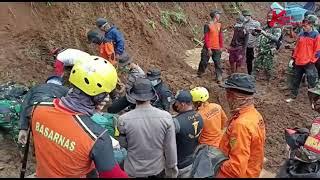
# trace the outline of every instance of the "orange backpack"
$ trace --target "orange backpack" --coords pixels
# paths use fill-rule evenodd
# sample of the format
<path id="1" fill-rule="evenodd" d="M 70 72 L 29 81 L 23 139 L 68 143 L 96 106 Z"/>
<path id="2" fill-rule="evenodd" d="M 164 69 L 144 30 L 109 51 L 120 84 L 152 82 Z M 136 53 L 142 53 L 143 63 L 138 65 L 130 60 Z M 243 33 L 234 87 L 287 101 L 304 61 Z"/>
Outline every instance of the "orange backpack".
<path id="1" fill-rule="evenodd" d="M 112 42 L 105 42 L 107 43 L 102 43 L 100 46 L 100 56 L 104 58 L 110 62 L 111 64 L 116 65 L 117 61 L 116 60 L 114 46 Z"/>

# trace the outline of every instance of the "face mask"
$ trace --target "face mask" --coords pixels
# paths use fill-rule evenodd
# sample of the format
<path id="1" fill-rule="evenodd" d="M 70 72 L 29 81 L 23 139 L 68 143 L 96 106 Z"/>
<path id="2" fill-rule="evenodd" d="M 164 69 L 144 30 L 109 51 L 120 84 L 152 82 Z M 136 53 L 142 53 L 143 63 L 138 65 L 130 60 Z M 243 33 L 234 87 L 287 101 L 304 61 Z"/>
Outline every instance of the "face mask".
<path id="1" fill-rule="evenodd" d="M 253 96 L 246 96 L 238 95 L 235 93 L 229 92 L 231 93 L 227 93 L 227 98 L 229 106 L 231 111 L 234 112 L 236 111 L 243 106 L 248 105 L 253 103 Z"/>
<path id="2" fill-rule="evenodd" d="M 172 108 L 174 111 L 179 113 L 178 106 L 175 102 L 172 106 Z"/>
<path id="3" fill-rule="evenodd" d="M 196 109 L 198 110 L 202 103 L 200 102 L 194 102 L 193 104 Z"/>
<path id="4" fill-rule="evenodd" d="M 250 16 L 243 16 L 243 18 L 244 22 L 248 22 L 250 20 Z"/>
<path id="5" fill-rule="evenodd" d="M 119 67 L 119 71 L 124 73 L 128 73 L 130 70 L 131 69 L 127 66 L 123 66 L 125 67 Z"/>
<path id="6" fill-rule="evenodd" d="M 218 14 L 215 15 L 215 20 L 218 21 L 219 21 L 220 17 L 220 15 Z"/>

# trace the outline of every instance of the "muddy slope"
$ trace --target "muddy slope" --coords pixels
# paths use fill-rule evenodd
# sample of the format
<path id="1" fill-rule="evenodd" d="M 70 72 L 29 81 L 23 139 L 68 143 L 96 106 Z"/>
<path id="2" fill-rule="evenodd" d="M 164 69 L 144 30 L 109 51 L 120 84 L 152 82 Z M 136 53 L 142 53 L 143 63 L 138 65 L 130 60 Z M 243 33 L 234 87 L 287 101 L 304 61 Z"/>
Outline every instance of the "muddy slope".
<path id="1" fill-rule="evenodd" d="M 97 54 L 96 48 L 86 42 L 86 32 L 93 27 L 97 17 L 107 17 L 124 32 L 127 50 L 137 63 L 145 70 L 152 67 L 159 67 L 163 72 L 164 79 L 174 91 L 183 88 L 191 88 L 198 85 L 207 86 L 211 94 L 211 100 L 221 104 L 228 112 L 228 108 L 224 95 L 224 91 L 214 83 L 212 75 L 208 72 L 204 78 L 200 79 L 194 76 L 196 72 L 183 61 L 186 50 L 195 48 L 196 44 L 192 41 L 192 37 L 201 37 L 203 23 L 207 20 L 209 10 L 222 7 L 222 3 L 159 3 L 155 2 L 125 3 L 106 3 L 102 2 L 86 3 L 51 3 L 51 6 L 43 2 L 40 3 L 1 3 L 0 10 L 0 63 L 0 81 L 14 80 L 25 83 L 34 82 L 43 82 L 47 76 L 53 72 L 52 61 L 48 56 L 49 49 L 59 46 L 81 49 L 93 54 Z M 307 125 L 314 115 L 310 109 L 305 98 L 306 94 L 304 89 L 298 99 L 301 103 L 286 104 L 283 100 L 285 92 L 280 90 L 281 82 L 285 75 L 284 70 L 291 52 L 283 51 L 284 53 L 278 59 L 279 64 L 277 69 L 278 75 L 270 87 L 258 81 L 257 107 L 264 117 L 267 127 L 266 157 L 270 160 L 266 163 L 266 168 L 276 171 L 278 165 L 285 156 L 283 152 L 285 147 L 283 137 L 283 128 L 287 127 Z M 0 177 L 18 177 L 20 162 L 19 156 L 15 153 L 13 144 L 2 140 L 3 145 L 0 151 L 0 156 L 5 158 L 0 158 Z M 161 25 L 161 11 L 170 11 L 179 12 L 180 7 L 182 14 L 186 15 L 187 24 L 172 23 L 166 28 Z M 260 2 L 258 3 L 245 3 L 243 7 L 253 10 L 253 16 L 263 20 L 268 9 L 268 2 Z M 231 25 L 235 19 L 223 13 L 222 20 L 224 24 Z M 230 40 L 230 31 L 225 34 L 227 45 Z M 224 65 L 225 70 L 229 69 L 227 60 Z M 195 36 L 195 31 L 201 33 Z"/>

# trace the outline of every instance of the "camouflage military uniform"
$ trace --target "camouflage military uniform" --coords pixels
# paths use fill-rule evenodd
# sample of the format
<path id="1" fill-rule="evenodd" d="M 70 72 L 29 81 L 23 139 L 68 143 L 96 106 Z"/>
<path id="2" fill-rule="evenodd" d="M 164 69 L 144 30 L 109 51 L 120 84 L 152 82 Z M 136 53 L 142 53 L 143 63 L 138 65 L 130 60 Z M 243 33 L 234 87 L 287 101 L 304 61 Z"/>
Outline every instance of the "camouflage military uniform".
<path id="1" fill-rule="evenodd" d="M 9 134 L 12 139 L 17 143 L 19 131 L 19 114 L 21 111 L 21 103 L 24 97 L 28 90 L 28 87 L 25 86 L 21 84 L 19 84 L 12 82 L 8 82 L 0 85 L 0 128 Z"/>
<path id="2" fill-rule="evenodd" d="M 262 34 L 258 37 L 258 55 L 254 63 L 254 70 L 253 75 L 256 75 L 257 71 L 260 70 L 264 70 L 266 71 L 268 80 L 272 77 L 273 71 L 273 65 L 274 53 L 276 49 L 276 43 L 279 39 L 281 35 L 281 29 L 276 27 L 270 28 L 271 27 L 266 27 L 263 29 L 266 33 L 266 35 Z"/>

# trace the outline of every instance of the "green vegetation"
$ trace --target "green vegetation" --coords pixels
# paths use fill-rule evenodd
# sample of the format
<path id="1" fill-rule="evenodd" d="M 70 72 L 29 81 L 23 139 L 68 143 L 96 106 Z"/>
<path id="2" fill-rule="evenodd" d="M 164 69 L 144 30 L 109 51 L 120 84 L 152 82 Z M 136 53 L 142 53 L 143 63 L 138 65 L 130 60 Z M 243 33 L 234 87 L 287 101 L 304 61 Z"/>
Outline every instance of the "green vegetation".
<path id="1" fill-rule="evenodd" d="M 177 11 L 161 11 L 161 19 L 160 21 L 161 25 L 167 29 L 170 27 L 172 27 L 173 23 L 175 23 L 179 25 L 186 25 L 187 23 L 187 17 L 183 12 L 181 8 L 179 7 Z"/>

